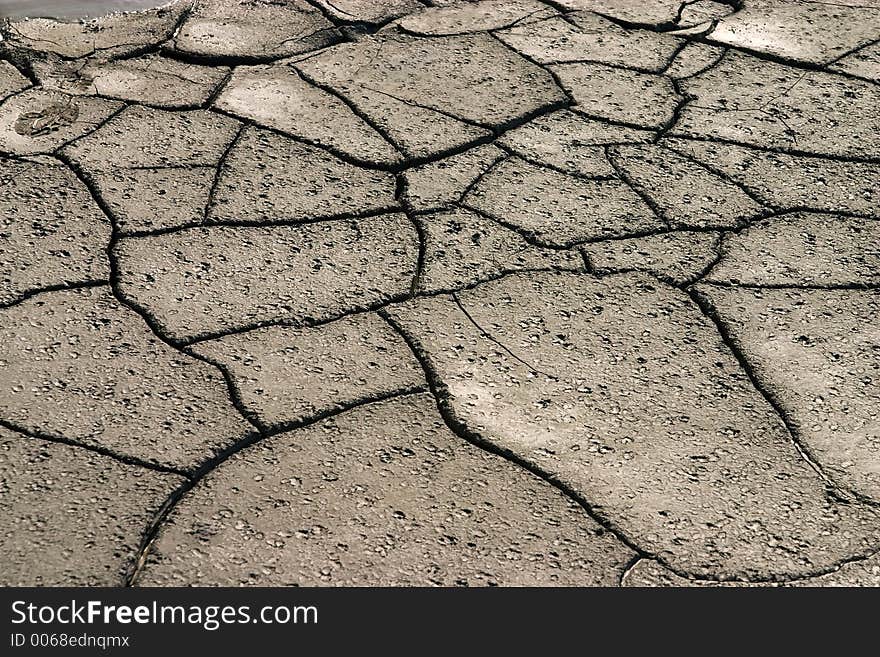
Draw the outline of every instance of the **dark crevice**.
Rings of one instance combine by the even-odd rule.
[[[679,81],[679,83],[683,82],[706,73],[719,66],[723,62],[729,50],[725,47],[717,46],[708,46],[711,47],[721,47],[723,52],[712,62],[692,73],[682,76],[676,76],[675,79]],[[701,46],[705,44],[697,44]]]
[[[330,410],[304,420],[270,427],[263,423],[256,414],[246,408],[234,378],[226,366],[194,353],[187,347],[203,341],[246,332],[265,326],[320,326],[355,314],[377,311],[406,342],[421,364],[443,420],[454,433],[471,444],[515,463],[552,485],[580,505],[586,513],[637,553],[620,575],[620,584],[632,569],[643,559],[653,559],[678,576],[693,580],[710,582],[718,580],[697,577],[677,571],[659,558],[640,549],[619,529],[577,491],[569,485],[534,464],[472,431],[456,415],[450,399],[451,395],[434,370],[430,358],[415,338],[407,334],[386,311],[387,305],[417,297],[450,294],[457,306],[484,337],[496,344],[516,360],[535,372],[553,379],[558,378],[540,371],[517,356],[478,324],[463,305],[456,291],[469,289],[514,273],[508,271],[453,290],[424,293],[420,291],[421,279],[425,263],[427,235],[419,214],[405,200],[406,180],[401,173],[412,167],[429,164],[492,142],[507,131],[525,124],[535,118],[560,109],[573,108],[576,103],[570,93],[561,83],[554,71],[517,51],[497,37],[491,29],[492,36],[510,50],[548,73],[567,97],[567,101],[544,106],[524,116],[512,120],[500,126],[487,126],[471,121],[466,121],[447,112],[404,100],[376,89],[370,91],[384,94],[406,104],[434,111],[473,126],[488,127],[493,134],[427,157],[404,157],[400,163],[378,163],[359,159],[331,147],[277,130],[214,108],[210,110],[241,120],[243,124],[220,158],[205,210],[204,218],[206,223],[214,202],[214,195],[227,157],[239,140],[246,126],[256,126],[297,142],[301,142],[328,152],[345,162],[363,168],[395,173],[397,183],[395,197],[417,232],[419,240],[418,261],[409,294],[401,294],[367,307],[351,309],[335,316],[316,319],[267,321],[228,331],[209,334],[186,340],[175,340],[164,337],[159,320],[155,319],[148,310],[139,306],[134,300],[126,299],[119,286],[120,274],[114,252],[119,240],[124,237],[133,238],[167,234],[201,226],[196,224],[154,230],[126,233],[117,228],[111,212],[87,173],[61,149],[95,132],[133,103],[126,103],[88,133],[71,139],[54,151],[55,157],[69,167],[86,186],[113,226],[113,233],[107,248],[111,269],[111,279],[64,284],[27,291],[18,299],[8,304],[0,304],[0,308],[8,308],[43,292],[85,288],[103,285],[110,285],[114,295],[124,306],[141,316],[153,333],[164,343],[189,357],[205,362],[220,371],[226,383],[231,402],[242,416],[257,430],[210,459],[191,472],[118,454],[104,448],[87,445],[61,437],[45,436],[19,428],[1,419],[0,425],[33,438],[66,444],[86,449],[130,465],[183,476],[188,479],[166,501],[147,529],[136,558],[126,577],[126,585],[133,585],[142,569],[152,544],[159,532],[162,525],[179,501],[205,476],[231,456],[265,438],[278,433],[301,428],[363,405],[425,391],[424,387],[410,388],[385,395],[357,400],[340,409]],[[722,259],[724,250],[723,239],[727,235],[736,233],[752,223],[753,219],[738,224],[733,230],[718,236],[714,246],[715,258],[706,265],[699,274],[676,287],[684,289],[706,317],[715,324],[725,345],[729,348],[756,389],[770,403],[785,425],[794,447],[805,461],[816,471],[826,484],[829,496],[841,502],[858,501],[878,507],[875,501],[840,487],[832,481],[813,458],[793,428],[793,424],[773,397],[773,393],[762,386],[758,376],[750,367],[747,358],[708,298],[691,286],[709,276],[715,265]],[[604,145],[606,157],[619,176],[652,210],[666,225],[666,229],[630,233],[582,240],[562,246],[543,242],[533,233],[466,205],[465,198],[486,175],[513,153],[534,165],[551,169],[570,176],[602,180],[608,178],[581,176],[519,154],[515,149],[498,145],[508,154],[500,156],[468,184],[460,199],[458,206],[515,232],[533,246],[560,251],[581,245],[673,233],[682,230],[690,232],[717,232],[728,227],[711,226],[701,227],[672,227],[659,207],[628,178],[614,160],[616,153],[613,145]],[[728,51],[733,50],[743,52],[758,58],[783,64],[804,70],[801,80],[809,71],[820,71],[860,81],[874,82],[858,76],[827,70],[828,66],[879,41],[866,43],[822,65],[807,63],[739,47],[716,43],[702,35],[688,35],[670,58],[663,70],[667,70],[684,47],[690,43],[699,43],[726,48],[718,59],[701,70],[682,79],[702,74],[719,65]],[[845,211],[833,211],[803,207],[783,209],[773,206],[747,187],[723,172],[665,143],[659,145],[672,151],[740,189],[756,202],[773,209],[766,214],[761,214],[760,219],[805,211],[837,215],[873,218],[869,215]],[[261,58],[239,57],[201,57],[170,49],[159,42],[108,60],[113,61],[132,58],[156,52],[189,63],[220,65],[271,63],[288,57]],[[757,151],[818,158],[858,164],[880,164],[880,158],[858,158],[760,146],[712,137],[676,135],[688,139],[741,146]],[[365,218],[402,210],[394,205],[374,211],[309,218],[301,221],[285,220],[266,222],[223,222],[209,225],[216,226],[259,227],[283,225],[302,225],[321,221]],[[762,289],[878,290],[880,284],[799,285],[766,284],[756,285],[709,281],[700,283],[708,286]],[[329,17],[331,13],[316,2],[309,3],[317,6],[328,19],[343,30],[340,40],[373,33],[399,17],[393,17],[380,23],[372,23],[354,20],[350,22]],[[398,151],[402,152],[400,147],[371,119],[362,113],[341,93],[316,83],[295,69],[304,80],[339,99]],[[682,111],[693,98],[682,91],[677,79],[673,79],[673,86],[681,99],[672,116],[656,133],[654,143],[661,140],[674,130]],[[657,32],[664,32],[679,28],[678,22],[686,5],[692,3],[686,2],[680,5],[676,21],[659,25],[631,23],[607,16],[605,18],[627,29],[646,29]],[[35,85],[40,83],[28,62],[28,49],[20,49],[22,56],[3,56]],[[868,558],[872,555],[849,558],[817,574],[797,577],[773,576],[761,581],[796,581],[834,572],[843,565]],[[605,124],[645,130],[646,126],[615,121],[604,117],[592,116],[574,108],[581,115]],[[233,74],[231,69],[213,91],[208,101],[198,107],[210,107],[221,93]],[[596,273],[595,267],[584,249],[580,249],[586,272]],[[574,24],[566,14],[568,10],[553,2],[544,3],[562,12],[562,18]],[[171,35],[176,34],[190,10],[186,10]],[[313,52],[302,55],[304,59],[318,54],[326,48],[320,48]],[[741,7],[741,2],[724,2],[738,11]],[[519,270],[515,271],[560,271],[552,268]],[[642,69],[620,66],[629,70],[652,72]],[[61,57],[62,60],[83,59]],[[113,48],[127,47],[127,43]],[[426,0],[422,0],[423,4],[430,5]],[[661,281],[666,279],[655,274]]]
[[[130,58],[111,59],[104,61],[91,62],[87,59],[77,60],[77,68],[60,71],[65,81],[62,85],[46,88],[33,67],[33,57],[28,58],[25,54],[23,58],[27,62],[32,78],[32,88],[38,88],[47,92],[65,95],[72,99],[85,98],[95,98],[116,103],[121,102],[126,104],[146,107],[166,111],[182,111],[203,109],[206,103],[184,103],[152,102],[148,99],[135,100],[117,95],[103,93],[98,89],[97,80],[83,75],[83,69],[88,65],[93,64],[100,69],[109,66],[125,61]],[[205,87],[211,83],[203,83],[166,71],[157,71],[148,67],[141,69],[127,69],[146,74],[151,73],[180,79],[185,83]],[[84,82],[89,90],[78,93],[68,90],[68,84],[73,85]],[[45,67],[53,67],[54,63],[50,61],[43,61]],[[26,90],[22,90],[12,95],[17,95]]]
[[[680,150],[667,143],[659,143],[659,147],[669,151],[690,162],[701,169],[705,171],[735,187],[757,204],[761,206],[770,208],[776,211],[780,209],[767,201],[747,186],[737,180],[721,169],[705,162],[693,156],[685,151]]]
[[[645,132],[651,132],[656,134],[660,127],[652,124],[642,124],[619,120],[596,114],[590,113],[575,105],[570,108],[570,111],[586,119],[609,126],[625,128]]]
[[[670,61],[666,62],[658,66],[652,67],[646,67],[629,65],[594,59],[585,58],[583,59],[574,59],[556,60],[545,62],[543,66],[563,66],[585,64],[605,68],[631,72],[646,75],[651,75],[667,77],[664,72],[672,62]]]
[[[97,123],[90,129],[86,132],[70,139],[61,144],[49,153],[44,154],[48,156],[59,154],[62,150],[72,145],[78,141],[86,138],[100,130],[111,121],[118,116],[128,108],[128,104],[120,101],[111,101],[114,102],[119,102],[120,106],[105,118]],[[67,96],[62,92],[57,92]],[[76,96],[70,96],[72,99]],[[34,155],[41,155],[39,153]]]
[[[758,204],[770,209],[770,213],[761,218],[767,218],[771,216],[790,214],[797,212],[806,212],[830,215],[836,215],[871,219],[878,217],[869,213],[842,209],[830,209],[823,207],[804,205],[795,205],[781,206],[775,203],[770,196],[754,188],[750,184],[736,179],[722,169],[710,163],[696,157],[678,147],[665,141],[659,145],[669,150],[697,165],[714,175],[737,187],[750,198]],[[681,138],[687,140],[692,138]]]
[[[155,515],[145,530],[138,550],[127,571],[123,586],[130,587],[136,585],[137,580],[145,565],[151,548],[171,513],[186,494],[198,485],[203,479],[233,456],[263,440],[282,433],[304,428],[334,417],[362,406],[425,392],[424,385],[369,397],[322,412],[317,413],[301,421],[288,423],[268,433],[254,434],[238,442],[206,461],[195,470],[188,477],[167,499]]]
[[[537,118],[565,108],[565,103],[550,103],[495,127],[486,135],[425,156],[408,158],[396,163],[385,163],[366,160],[355,157],[334,147],[259,123],[251,119],[214,107],[208,110],[252,126],[276,134],[290,140],[323,150],[345,163],[364,169],[381,171],[397,174],[413,168],[465,153],[470,150],[493,142],[504,133],[517,128]]]
[[[358,23],[342,24],[338,28],[345,42],[357,42],[365,38],[371,37],[384,27],[363,22],[356,22]]]
[[[395,200],[399,203],[415,230],[418,237],[418,254],[416,266],[412,282],[410,288],[410,296],[416,296],[420,290],[425,265],[427,246],[427,233],[420,218],[415,215],[411,206],[405,199],[406,192],[408,184],[404,174],[397,174],[396,179]]]
[[[241,416],[245,418],[257,431],[261,435],[265,435],[266,431],[266,427],[261,421],[258,415],[248,407],[244,401],[241,391],[237,384],[233,375],[228,367],[221,362],[213,360],[209,357],[202,355],[190,349],[185,347],[177,349],[182,353],[196,360],[203,362],[216,368],[222,375],[225,383],[229,392],[228,393],[233,405]]]
[[[482,140],[478,140],[480,145],[491,141],[514,129],[518,128],[540,117],[568,108],[570,105],[570,101],[555,101],[534,109],[520,116],[496,125],[488,127],[494,134]]]
[[[12,66],[25,78],[29,81],[30,85],[24,89],[8,96],[1,102],[4,102],[8,98],[34,87],[39,86],[41,82],[33,67],[31,59],[27,54],[28,51],[18,48],[8,46],[4,49],[3,45],[0,45],[0,61],[6,61]]]
[[[556,104],[549,104],[498,126],[492,126],[490,134],[435,153],[428,156],[410,158],[398,163],[390,164],[365,160],[352,156],[335,148],[319,142],[259,123],[247,117],[240,116],[213,106],[207,109],[238,122],[278,135],[287,139],[326,151],[343,162],[365,169],[383,171],[397,174],[416,167],[428,164],[460,154],[492,142],[507,131],[513,130],[537,118],[565,108]],[[15,153],[0,153],[0,155],[15,159],[20,159]],[[127,103],[127,105],[136,105],[140,103]]]
[[[618,581],[618,587],[623,587],[627,577],[638,564],[645,559],[645,558],[640,555],[636,554],[627,563],[621,571]]]
[[[671,22],[673,24],[677,27],[672,29],[681,29],[682,27],[680,24],[683,17],[684,12],[688,6],[698,1],[699,0],[683,0],[679,5],[676,15]]]
[[[651,556],[630,539],[595,510],[593,505],[566,483],[534,464],[524,459],[514,452],[493,443],[470,429],[463,421],[458,418],[450,401],[450,393],[436,372],[429,356],[417,339],[410,333],[386,311],[382,310],[378,313],[386,320],[393,330],[399,334],[406,343],[423,369],[440,415],[446,425],[453,434],[482,450],[500,457],[526,470],[551,485],[577,504],[597,523],[612,534],[622,543],[639,555],[647,557]]]
[[[347,403],[342,403],[297,420],[268,425],[266,430],[265,437],[270,438],[280,434],[300,429],[337,416],[341,414],[366,405],[384,402],[402,397],[423,394],[429,391],[428,384],[424,383],[419,385],[405,387],[397,390],[360,397]]]
[[[330,0],[324,0],[320,3],[316,0],[304,0],[310,5],[316,9],[330,22],[344,32],[353,32],[352,37],[374,34],[385,27],[409,14],[409,12],[395,13],[376,20],[368,20],[346,11],[338,7]],[[417,0],[423,5],[431,7],[422,0]],[[343,15],[351,17],[351,20],[339,17]]]
[[[832,59],[825,63],[819,64],[801,60],[793,59],[778,55],[733,44],[711,40],[711,33],[704,36],[693,36],[692,41],[708,45],[721,46],[733,51],[748,55],[758,59],[810,72],[818,72],[859,82],[865,82],[871,84],[877,84],[874,80],[842,71],[828,69],[827,67],[837,62],[845,56],[861,49],[858,48]],[[866,48],[876,42],[862,44]]]
[[[718,0],[732,8],[732,12],[725,17],[711,20],[711,28],[698,34],[676,34],[679,38],[683,38],[690,42],[723,47],[729,50],[740,52],[763,60],[796,68],[836,75],[856,81],[865,82],[876,84],[874,80],[845,72],[830,70],[826,68],[847,56],[864,48],[880,43],[880,39],[873,40],[840,55],[824,63],[815,63],[782,56],[734,44],[719,42],[712,39],[711,34],[719,22],[741,10],[743,6],[742,0],[734,0],[728,1]],[[658,32],[669,32],[683,28],[677,22],[668,22],[659,25],[627,21],[599,12],[594,13],[627,30],[644,30]],[[679,14],[686,5],[694,3],[692,1],[683,3],[680,7]]]
[[[158,50],[163,56],[186,63],[205,66],[221,66],[230,67],[243,66],[266,65],[302,55],[307,55],[313,52],[325,50],[346,41],[345,36],[333,27],[319,29],[309,34],[301,36],[300,40],[324,33],[330,33],[335,38],[331,42],[302,53],[270,54],[261,55],[245,54],[226,55],[202,53],[180,50],[174,42],[167,42]]]
[[[337,46],[351,42],[355,40],[350,38],[343,32],[342,39],[338,42],[296,55],[283,57],[271,62],[265,63],[268,65],[283,62],[289,65],[297,64],[320,56],[331,50]]]
[[[480,333],[484,337],[498,346],[515,360],[525,366],[535,374],[541,375],[555,381],[561,380],[557,376],[546,372],[538,368],[526,361],[501,342],[477,322],[464,305],[457,293],[455,291],[450,295],[458,307],[468,320]]]
[[[564,18],[565,20],[570,21],[568,14],[577,11],[577,10],[571,8],[556,0],[538,0],[544,5],[557,11],[560,18]]]
[[[337,321],[346,318],[362,314],[372,313],[390,304],[407,300],[412,297],[408,294],[396,296],[390,300],[379,302],[369,307],[351,309],[346,312],[311,321],[300,321],[286,318],[256,322],[230,329],[207,333],[179,341],[180,349],[186,350],[190,347],[206,342],[217,340],[234,335],[240,335],[265,328],[272,327],[307,328],[317,328]]]
[[[183,9],[183,11],[165,37],[161,42],[176,38],[183,26],[192,15],[199,0],[189,0],[187,5]]]
[[[784,283],[745,283],[737,281],[703,280],[700,284],[723,288],[738,288],[756,290],[815,290],[838,291],[863,291],[880,290],[880,282],[855,282],[835,284]]]
[[[107,61],[116,61],[124,59],[131,59],[158,52],[163,44],[176,37],[180,30],[191,15],[195,6],[195,2],[185,7],[172,26],[168,29],[163,37],[151,43],[126,51],[120,55],[111,55]],[[106,48],[96,49],[89,55],[84,56],[77,59],[85,59],[99,52],[109,50],[113,50],[120,47],[125,47],[132,44],[123,44],[120,46],[114,46]]]
[[[367,125],[398,153],[405,158],[407,155],[401,147],[381,125],[375,121],[366,113],[361,111],[359,107],[344,94],[338,91],[334,87],[322,83],[299,68],[291,64],[288,68],[295,72],[298,77],[308,84],[328,94],[343,103],[353,114]]]
[[[745,227],[744,225],[740,228],[726,232],[722,230],[698,231],[691,229],[674,230],[656,235],[674,235],[678,233],[692,233],[696,232],[712,234],[714,238],[711,247],[713,255],[700,270],[691,276],[683,277],[674,277],[667,275],[656,268],[645,266],[617,267],[596,267],[592,265],[588,272],[600,277],[635,272],[647,274],[670,286],[687,292],[687,288],[701,281],[717,264],[723,256],[722,246],[725,235],[731,234]],[[586,260],[590,257],[587,249],[581,247],[581,252]]]
[[[430,298],[440,296],[447,296],[473,289],[490,282],[497,281],[516,274],[559,273],[587,272],[585,267],[570,267],[548,265],[535,267],[504,267],[490,275],[479,276],[476,280],[446,288],[440,287],[420,292],[416,298]],[[385,309],[394,304],[386,304]]]
[[[510,155],[505,153],[500,155],[491,162],[476,176],[466,185],[459,197],[458,201],[452,205],[462,205],[469,194],[480,184],[482,180],[498,167],[510,159]],[[496,147],[502,148],[497,143]]]
[[[173,40],[174,36],[162,40],[132,51],[125,51],[100,58],[100,62],[106,64],[117,63],[121,63],[129,60],[152,55],[161,56],[165,56],[165,51],[169,42]],[[61,58],[62,61],[87,63],[92,56],[91,54],[83,57],[75,59],[67,59]],[[174,35],[178,34],[175,31]]]
[[[880,38],[878,38],[867,42],[857,47],[845,52],[827,63],[826,66],[831,66],[850,56],[858,53],[865,49],[880,45]],[[838,71],[834,71],[834,73],[838,73]],[[870,80],[866,79],[866,81],[874,81]],[[880,10],[880,7],[876,8]]]
[[[563,243],[553,242],[548,242],[540,238],[535,231],[528,230],[488,213],[464,202],[457,207],[467,210],[517,233],[530,245],[541,248],[560,251],[566,251],[579,246],[606,242],[648,237],[676,232],[706,232],[715,233],[722,230],[730,230],[730,225],[677,225],[673,226],[665,225],[661,228],[642,230],[636,230],[572,240]],[[775,216],[772,212],[761,217]]]
[[[315,0],[305,0],[305,2],[317,11],[329,22],[338,28],[346,24],[344,21],[340,21],[333,13],[328,10],[327,6],[324,4]],[[334,8],[338,13],[348,13],[338,9]],[[327,3],[332,5],[331,1]]]
[[[686,292],[689,287],[699,282],[717,264],[721,257],[719,249],[721,237],[720,231],[712,247],[713,255],[699,271],[689,277],[673,277],[661,271],[662,267],[638,266],[630,266],[616,267],[612,266],[600,267],[594,267],[588,272],[600,278],[630,273],[641,273],[646,274],[670,286]],[[581,252],[585,258],[589,257],[588,251],[582,248]],[[690,233],[695,231],[687,230],[670,232]]]
[[[684,91],[678,79],[666,76],[670,80],[678,100],[677,104],[668,120],[663,123],[656,132],[654,138],[654,143],[658,142],[662,138],[676,126],[684,110],[688,104],[694,100],[693,96]]]
[[[577,249],[581,255],[584,265],[586,273],[593,275],[597,274],[597,270],[589,254],[585,248]]]
[[[671,221],[664,211],[642,187],[642,186],[635,182],[618,160],[619,153],[615,147],[607,146],[604,149],[606,158],[619,177],[633,193],[637,195],[659,220],[668,227],[672,228]]]
[[[506,49],[518,57],[524,59],[548,74],[552,79],[557,88],[561,91],[566,98],[568,102],[562,103],[562,107],[572,107],[577,104],[571,93],[563,84],[556,72],[542,64],[532,57],[525,54],[517,50],[493,33],[490,33],[492,37]]]
[[[269,319],[236,326],[228,329],[215,331],[208,331],[184,338],[168,340],[179,349],[195,344],[224,337],[228,335],[244,333],[253,330],[270,326],[282,326],[296,328],[313,328],[328,324],[343,318],[358,314],[375,311],[390,304],[405,301],[412,298],[408,285],[406,292],[387,296],[386,299],[372,303],[353,306],[341,312],[318,317],[308,317]]]
[[[411,157],[398,164],[388,167],[381,167],[373,164],[372,168],[387,170],[393,173],[400,173],[412,168],[433,163],[446,158],[462,154],[477,147],[492,143],[507,132],[517,129],[538,118],[568,108],[567,102],[560,101],[546,104],[529,111],[521,115],[496,125],[489,126],[487,134],[460,144],[425,156]]]
[[[69,439],[61,435],[47,433],[26,428],[5,419],[0,419],[0,425],[8,430],[36,440],[62,444],[92,452],[115,460],[129,466],[135,466],[163,473],[174,474],[185,478],[189,476],[188,472],[182,469],[156,462],[144,460],[136,457],[120,453],[105,447],[81,442],[76,440]]]
[[[155,336],[161,341],[182,354],[208,364],[218,370],[225,381],[230,402],[238,412],[255,430],[233,445],[215,455],[190,474],[188,479],[168,498],[147,529],[136,557],[131,566],[125,581],[126,585],[132,584],[143,565],[148,551],[164,520],[184,494],[200,481],[202,477],[233,454],[267,436],[266,430],[255,414],[246,407],[233,377],[226,367],[221,367],[210,360],[182,348],[180,343],[165,337],[157,322],[148,311],[127,297],[119,288],[120,274],[114,252],[119,235],[112,213],[85,172],[62,154],[57,154],[58,159],[71,169],[91,193],[95,201],[105,214],[113,227],[113,232],[107,247],[107,253],[111,270],[110,286],[114,296],[123,305],[139,315]],[[323,418],[319,416],[298,425],[303,426]],[[324,415],[328,417],[342,411],[333,411]]]
[[[536,247],[561,251],[569,250],[584,242],[583,240],[571,240],[564,243],[552,242],[548,242],[540,237],[538,231],[530,230],[491,214],[476,207],[466,202],[460,203],[458,207],[478,215],[501,226],[518,234],[529,244]]]
[[[729,232],[722,231],[717,234],[712,247],[714,255],[699,272],[684,282],[682,289],[701,281],[708,276],[723,258],[725,254],[725,241],[727,237],[735,231]]]
[[[141,540],[137,549],[126,565],[123,578],[120,585],[124,587],[130,587],[134,585],[135,580],[143,567],[149,550],[156,538],[162,525],[172,510],[188,491],[192,489],[196,483],[192,477],[188,476],[165,500],[153,516],[141,535]]]
[[[159,324],[147,310],[125,295],[120,288],[120,273],[115,251],[120,235],[113,213],[107,205],[87,173],[75,162],[69,159],[62,153],[55,156],[71,170],[90,192],[95,202],[105,215],[112,226],[112,233],[106,249],[107,256],[110,267],[110,275],[109,284],[113,295],[120,304],[138,315],[156,338],[177,352],[189,357],[194,357],[180,349],[180,343],[166,337]],[[232,405],[242,416],[245,420],[259,431],[260,427],[254,424],[244,406],[234,390],[227,385],[227,394]],[[228,373],[214,366],[224,379],[228,384]],[[202,362],[209,362],[201,358]]]
[[[658,281],[672,287],[681,288],[682,284],[676,279],[660,271],[655,268],[638,266],[633,266],[629,267],[601,267],[597,268],[592,272],[596,277],[601,278],[634,273],[645,274]]]
[[[545,13],[547,14],[530,22],[525,25],[532,25],[557,18],[564,19],[564,15],[557,11],[552,7],[546,5],[546,3],[541,3],[545,5],[541,9],[537,9],[514,20],[510,23],[506,25],[493,28],[484,31],[493,33],[514,28],[520,26],[520,24],[538,14]]]
[[[222,176],[226,162],[234,148],[238,145],[245,130],[245,124],[240,124],[234,136],[226,146],[217,162],[215,173],[210,186],[203,214],[203,222],[207,223],[213,209],[216,191]]]
[[[544,161],[522,152],[515,147],[511,147],[501,143],[497,143],[496,146],[507,153],[513,158],[521,160],[535,167],[554,171],[563,175],[587,181],[604,181],[618,179],[617,174],[596,174],[590,175],[578,171],[567,169],[551,163]],[[580,147],[585,149],[594,148],[599,149],[608,144],[591,144]],[[604,152],[602,158],[606,159]]]
[[[625,20],[615,16],[600,12],[593,12],[598,15],[626,30],[643,30],[661,33],[665,33],[687,28],[690,26],[682,26],[680,23],[683,17],[683,13],[686,7],[698,1],[696,0],[686,0],[680,3],[675,17],[671,20],[658,23],[654,23]],[[743,8],[743,0],[715,0],[720,4],[724,4],[732,9],[724,18],[731,16]]]
[[[75,282],[69,282],[30,289],[20,293],[14,300],[0,303],[0,310],[8,309],[16,306],[32,298],[44,293],[62,291],[92,288],[102,286],[109,285],[109,280],[105,279],[90,280]]]
[[[376,209],[357,212],[312,216],[305,218],[282,218],[247,220],[249,219],[209,220],[202,222],[190,223],[145,230],[129,231],[120,231],[119,238],[132,239],[145,238],[169,235],[196,229],[205,229],[221,227],[246,229],[251,228],[296,227],[325,222],[355,221],[402,212],[401,208],[395,205],[390,205]]]
[[[716,135],[711,136],[685,133],[677,133],[673,129],[668,136],[689,140],[737,146],[760,152],[768,152],[787,156],[808,157],[858,164],[880,164],[880,156],[874,157],[862,157],[834,154],[813,152],[799,149],[764,146],[720,137]]]
[[[780,213],[786,210],[776,206],[766,200],[723,170],[712,166],[688,154],[669,147],[665,144],[659,144],[659,147],[681,157],[702,170],[736,188],[762,209],[758,212],[748,221],[739,221],[738,226],[760,219],[764,219],[771,215]]]
[[[792,576],[777,580],[769,579],[764,581],[746,582],[690,579],[697,585],[728,585],[735,584],[758,586],[780,585],[784,586],[804,582],[831,575],[838,572],[844,567],[872,559],[880,554],[880,550],[876,550],[842,559],[824,568],[802,576]],[[635,556],[621,572],[618,586],[623,586],[627,578],[636,566],[643,561],[651,561],[658,564],[662,568],[666,568],[657,559]],[[669,586],[676,586],[673,582]]]
[[[344,163],[364,169],[391,172],[395,172],[402,167],[399,165],[370,161],[350,154],[330,145],[322,143],[316,140],[293,134],[278,128],[266,125],[244,116],[239,115],[212,105],[208,110],[264,131],[272,133],[295,142],[325,151]]]
[[[636,557],[654,560],[675,575],[696,582],[737,582],[770,583],[792,581],[834,572],[843,564],[871,557],[872,553],[850,557],[831,566],[808,574],[794,576],[782,573],[778,573],[752,578],[716,578],[691,574],[676,567],[659,555],[652,554],[643,549],[596,506],[568,483],[511,450],[496,444],[468,427],[458,416],[451,401],[452,395],[436,371],[429,355],[420,342],[384,309],[380,314],[405,341],[422,367],[441,417],[449,430],[463,440],[487,452],[503,458],[533,474],[555,488],[583,509],[588,516],[635,553]]]
[[[434,33],[421,32],[406,27],[402,25],[396,25],[397,29],[400,33],[411,37],[428,39],[437,38],[443,38],[475,34],[490,33],[492,34],[513,28],[534,15],[544,12],[549,12],[554,11],[552,7],[544,6],[512,20],[508,23],[503,25],[486,29],[464,29],[457,31]],[[529,25],[561,17],[557,12],[529,23]],[[451,7],[453,10],[457,7]]]
[[[839,216],[856,218],[871,219],[876,219],[876,216],[864,213],[839,210],[818,209],[814,209],[798,206],[793,207],[775,208],[769,208],[764,212],[760,213],[747,222],[742,222],[737,226],[733,228],[726,226],[717,227],[715,230],[725,230],[729,232],[739,232],[759,221],[775,218],[779,218],[806,212],[814,214],[818,214],[833,217]],[[690,228],[689,230],[696,230],[696,228]]]
[[[293,55],[268,55],[264,56],[216,55],[195,53],[179,50],[173,42],[164,43],[155,51],[162,56],[186,64],[200,66],[235,68],[241,66],[252,66],[269,65],[295,57],[301,57],[312,56],[345,41],[340,37],[339,41],[315,49],[315,50]]]
[[[840,212],[824,210],[813,211],[802,208],[790,208],[778,209],[774,208],[754,216],[747,221],[743,221],[733,228],[728,227],[708,228],[709,232],[718,232],[713,248],[715,255],[696,275],[688,279],[684,284],[680,285],[673,282],[671,284],[684,290],[688,287],[703,282],[708,284],[726,287],[738,287],[759,289],[763,288],[772,289],[816,289],[839,290],[851,289],[856,290],[865,290],[876,289],[880,284],[864,283],[856,283],[836,285],[796,285],[767,283],[758,285],[754,285],[737,282],[711,281],[705,280],[711,273],[715,266],[723,260],[726,252],[725,246],[727,239],[734,235],[738,235],[752,227],[756,222],[777,219],[807,211],[836,217],[840,216]],[[875,218],[855,213],[842,215],[856,218],[867,219]],[[683,228],[671,232],[695,232],[696,228]],[[707,229],[698,229],[702,232]]]
[[[879,504],[838,485],[824,470],[800,437],[791,418],[770,388],[764,384],[758,372],[754,369],[742,347],[733,335],[724,319],[720,315],[709,297],[692,286],[687,291],[694,304],[706,318],[714,324],[722,341],[735,358],[753,386],[773,409],[784,425],[790,442],[801,457],[817,474],[825,484],[827,495],[833,500],[844,503],[850,503],[857,501],[876,506]]]
[[[681,29],[681,26],[674,21],[668,21],[661,23],[649,23],[625,20],[607,13],[599,11],[594,11],[594,13],[619,27],[629,31],[638,30],[649,31],[663,33]]]
[[[684,28],[680,31],[675,31],[671,34],[684,38],[698,39],[698,38],[707,36],[714,32],[720,22],[720,19],[714,19],[707,21],[707,25],[698,31],[696,30],[701,25],[695,25],[688,28]]]
[[[456,115],[452,112],[404,98],[383,90],[361,85],[361,88],[367,91],[381,95],[401,103],[410,107],[421,109],[432,112],[472,127],[484,130],[493,130],[492,124],[485,124]]]
[[[217,100],[225,90],[232,78],[235,72],[235,68],[231,66],[222,79],[218,82],[205,101],[201,104],[200,109],[207,109],[214,105]]]
[[[179,104],[157,103],[152,102],[147,99],[142,99],[135,101],[117,96],[107,95],[100,93],[96,91],[86,96],[109,101],[124,102],[131,106],[139,106],[169,112],[176,112],[200,110],[204,108],[203,104],[197,103],[188,104],[184,103]]]
[[[878,218],[878,214],[872,214],[868,212],[863,212],[848,210],[821,208],[809,206],[795,205],[793,206],[787,206],[780,208],[776,211],[765,216],[764,218],[787,215],[798,213],[805,213],[818,214],[837,217],[860,218],[873,220]]]
[[[798,211],[822,213],[827,214],[838,214],[846,216],[857,216],[872,219],[873,215],[849,210],[837,209],[832,210],[805,205],[791,206],[781,206],[773,202],[770,197],[746,183],[736,179],[722,169],[712,164],[694,156],[674,144],[664,142],[659,145],[669,150],[699,166],[729,183],[736,186],[754,201],[759,204],[780,213],[790,213]],[[748,168],[742,170],[744,175]],[[686,141],[692,138],[681,138]]]
[[[232,329],[199,336],[181,341],[181,350],[201,343],[224,338],[233,335],[239,335],[269,327],[316,328],[347,318],[363,314],[374,313],[395,304],[412,300],[413,296],[409,293],[399,295],[366,307],[351,309],[341,313],[309,321],[301,321],[286,319],[269,320],[258,322]],[[468,290],[488,282],[499,280],[509,275],[517,273],[564,272],[573,270],[563,268],[545,267],[508,269],[498,273],[481,277],[476,281],[451,288],[445,288],[427,291],[422,289],[414,298],[428,298]]]
[[[667,59],[662,67],[644,72],[659,74],[669,78],[673,77],[667,74],[670,67],[674,64],[676,60],[690,43],[688,40],[682,39],[681,41]]]

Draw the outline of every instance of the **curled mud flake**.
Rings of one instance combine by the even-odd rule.
[[[21,135],[33,137],[50,133],[63,127],[73,124],[79,116],[79,107],[73,103],[64,104],[60,103],[52,103],[39,110],[21,113],[14,125],[15,132]]]

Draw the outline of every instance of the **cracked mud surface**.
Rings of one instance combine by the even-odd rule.
[[[0,486],[2,583],[30,585],[327,585],[880,586],[880,303],[880,5],[874,2],[615,0],[358,1],[183,0],[163,8],[87,21],[8,20],[0,25]]]

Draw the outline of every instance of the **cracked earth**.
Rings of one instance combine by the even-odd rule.
[[[880,586],[880,1],[488,0],[481,2],[394,0],[198,0],[84,22],[7,19],[0,44],[0,509],[0,580],[11,585],[427,585]]]

